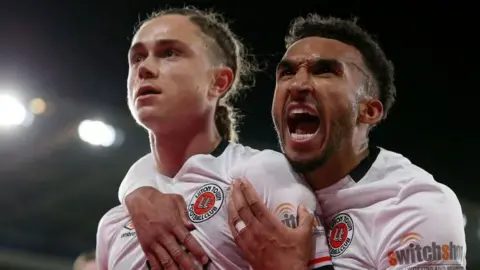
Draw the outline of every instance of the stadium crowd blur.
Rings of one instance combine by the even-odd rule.
[[[396,68],[397,102],[387,121],[373,131],[373,143],[401,153],[433,174],[439,182],[446,184],[455,191],[462,205],[466,235],[468,269],[480,269],[480,211],[479,182],[476,173],[480,132],[473,129],[478,114],[474,66],[470,58],[475,50],[468,40],[457,37],[456,30],[468,32],[473,18],[466,15],[467,5],[455,3],[437,3],[422,7],[392,2],[387,4],[354,3],[350,5],[328,1],[299,1],[283,6],[279,3],[262,6],[253,6],[242,2],[222,1],[131,1],[127,3],[109,0],[98,1],[35,1],[27,5],[21,1],[2,3],[0,10],[0,155],[0,214],[0,269],[65,269],[94,270],[95,237],[98,221],[107,210],[118,204],[117,194],[118,186],[131,164],[149,151],[147,136],[130,116],[126,103],[127,52],[134,25],[148,13],[165,5],[176,6],[190,4],[203,8],[214,8],[233,20],[233,29],[246,42],[265,65],[265,71],[257,76],[257,85],[235,104],[244,116],[240,130],[241,143],[260,149],[279,149],[271,120],[270,109],[274,85],[273,72],[276,63],[283,53],[283,39],[289,20],[296,16],[313,11],[326,15],[345,17],[357,16],[360,25],[375,35]]]

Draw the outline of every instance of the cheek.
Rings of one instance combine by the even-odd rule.
[[[189,65],[185,62],[186,63],[173,63],[170,65],[166,65],[162,68],[161,73],[161,80],[166,80],[171,82],[176,85],[179,91],[197,91],[198,86],[203,83],[203,78],[202,74],[206,73],[202,70],[200,70],[195,66],[193,64]]]
[[[322,91],[317,91],[317,97],[321,102],[321,104],[331,113],[331,117],[335,118],[339,115],[343,115],[345,112],[350,110],[352,102],[351,98],[348,91],[345,87],[334,82],[327,81],[323,81],[316,84],[317,89],[322,89]]]
[[[193,75],[190,73],[180,73],[170,74],[171,82],[175,85],[171,88],[176,90],[172,93],[174,101],[171,102],[172,105],[182,109],[186,115],[191,115],[202,114],[206,109],[208,105],[208,87],[207,83],[204,78],[198,75]]]
[[[331,109],[339,111],[344,111],[350,108],[352,102],[348,95],[347,95],[340,93],[332,93],[329,99],[330,100],[331,100]]]
[[[273,98],[272,107],[271,111],[272,117],[276,126],[278,127],[281,122],[282,110],[283,106],[285,102],[285,91],[278,87],[275,90]]]
[[[130,68],[128,73],[127,82],[127,90],[128,96],[130,99],[131,94],[133,90],[135,74],[135,72],[134,70]]]

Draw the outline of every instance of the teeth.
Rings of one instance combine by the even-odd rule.
[[[311,113],[311,112],[304,108],[294,108],[296,109],[292,109],[289,113],[290,118],[291,117],[295,115],[296,114],[308,114],[314,116],[315,116],[315,115]]]
[[[315,135],[313,134],[302,134],[292,133],[291,135],[294,140],[299,141],[307,140],[313,137]]]

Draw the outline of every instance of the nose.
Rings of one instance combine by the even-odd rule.
[[[153,57],[148,57],[141,62],[138,68],[138,75],[139,79],[149,79],[157,77],[158,75],[157,71],[156,66],[152,58]]]
[[[288,89],[293,100],[302,100],[306,98],[312,91],[313,93],[313,88],[311,80],[309,75],[307,71],[302,68],[296,73]]]

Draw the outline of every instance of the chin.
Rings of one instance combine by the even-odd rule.
[[[287,146],[283,145],[282,149],[293,170],[298,173],[305,173],[310,172],[322,167],[329,161],[330,157],[334,154],[336,149],[333,144],[329,144],[325,146],[327,147],[313,148],[307,150],[301,151],[297,151]]]
[[[324,155],[318,155],[314,156],[308,155],[308,157],[302,157],[305,155],[297,154],[298,153],[293,154],[289,154],[289,151],[285,151],[284,156],[285,154],[285,156],[289,162],[293,170],[298,173],[304,173],[312,171],[320,167],[325,163],[326,159]]]
[[[135,112],[133,116],[137,123],[146,129],[152,132],[156,132],[160,130],[160,126],[163,121],[162,120],[160,116],[154,112],[149,111],[145,110],[140,110]]]

